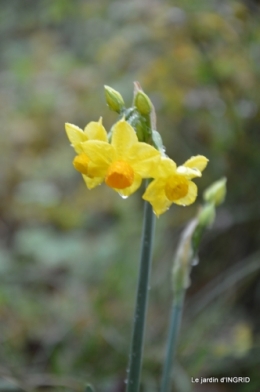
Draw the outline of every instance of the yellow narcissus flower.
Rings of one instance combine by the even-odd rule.
[[[150,202],[156,215],[158,216],[165,212],[170,206],[173,203],[184,206],[192,204],[195,200],[197,196],[197,186],[190,180],[196,177],[200,177],[207,164],[208,159],[200,155],[191,158],[181,166],[177,167],[174,161],[166,157],[162,157],[160,163],[157,168],[155,179],[148,186],[142,198]]]
[[[133,128],[123,119],[116,123],[113,129],[111,144],[100,140],[93,140],[81,143],[81,147],[83,151],[90,160],[92,166],[91,175],[103,179],[107,185],[117,191],[121,196],[126,197],[130,195],[138,189],[143,178],[148,178],[152,177],[160,160],[160,153],[152,146],[142,142],[139,142],[136,134]]]
[[[84,129],[84,131],[77,126],[69,123],[65,123],[65,127],[68,138],[70,141],[76,152],[79,154],[83,152],[81,145],[82,142],[85,142],[89,140],[98,140],[107,141],[107,133],[105,129],[102,124],[102,118],[100,118],[98,122],[90,122]]]
[[[82,148],[81,143],[91,140],[100,140],[107,143],[107,133],[105,129],[102,124],[102,118],[97,122],[90,122],[84,129],[84,131],[78,127],[72,124],[66,123],[65,126],[66,132],[71,144],[75,151],[78,155],[74,158],[73,163],[75,169],[82,173],[83,178],[88,188],[91,189],[100,184],[104,180],[101,178],[93,175],[93,166],[89,158],[85,153]]]

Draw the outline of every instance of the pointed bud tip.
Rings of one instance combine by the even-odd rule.
[[[225,177],[215,182],[211,185],[204,191],[203,196],[204,201],[212,203],[216,206],[217,206],[224,202],[226,194],[226,183],[227,179]]]
[[[110,109],[118,113],[122,113],[120,112],[124,109],[125,105],[124,101],[120,93],[112,88],[106,85],[104,87],[105,91],[105,95],[106,101]]]
[[[143,115],[148,115],[151,113],[152,109],[152,103],[149,97],[141,90],[139,90],[136,94],[134,98],[134,104],[136,107],[139,113]]]
[[[87,384],[85,387],[85,392],[94,392],[94,389],[92,385],[91,384]]]

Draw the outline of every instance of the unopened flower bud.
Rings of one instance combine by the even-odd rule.
[[[198,222],[200,226],[207,227],[211,226],[214,222],[216,213],[215,212],[215,208],[214,204],[210,203],[208,203],[202,207],[198,214]]]
[[[152,109],[152,104],[150,99],[143,91],[139,90],[135,96],[134,100],[134,104],[136,107],[139,113],[143,115],[148,115],[151,113]]]
[[[204,191],[203,195],[203,199],[207,202],[211,202],[212,203],[216,206],[220,205],[224,200],[226,195],[226,178],[222,178],[214,183]]]
[[[87,384],[85,388],[85,392],[94,392],[94,389],[92,385],[88,384]]]
[[[105,85],[104,87],[105,91],[105,95],[106,101],[110,109],[120,114],[124,108],[125,106],[124,100],[119,92],[110,87]]]

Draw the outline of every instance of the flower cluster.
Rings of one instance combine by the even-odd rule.
[[[97,122],[90,122],[83,130],[76,126],[67,123],[65,127],[69,139],[76,153],[73,163],[75,169],[81,173],[88,188],[91,189],[104,182],[116,191],[123,197],[127,197],[136,191],[140,186],[143,179],[147,178],[151,180],[142,198],[151,203],[155,214],[159,216],[167,210],[172,203],[185,206],[193,203],[197,196],[197,187],[192,179],[200,176],[209,161],[203,156],[196,156],[191,158],[178,168],[174,161],[169,158],[158,149],[148,143],[138,140],[137,133],[124,117],[114,125],[111,139],[102,124],[102,118]]]

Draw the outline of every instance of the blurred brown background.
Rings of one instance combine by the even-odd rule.
[[[107,129],[116,121],[115,115],[106,107],[102,85],[107,84],[121,92],[130,107],[134,81],[138,80],[156,107],[158,127],[170,157],[180,164],[193,155],[202,154],[209,158],[210,164],[197,183],[200,191],[198,201],[189,208],[174,206],[158,219],[150,295],[142,385],[142,391],[158,392],[172,294],[170,275],[172,256],[182,228],[197,211],[203,189],[222,176],[228,177],[228,192],[225,204],[219,208],[215,224],[205,237],[200,252],[200,263],[192,271],[192,284],[188,291],[179,345],[174,391],[258,392],[260,388],[260,282],[259,242],[260,238],[260,128],[260,32],[259,1],[128,0],[124,1],[38,0],[1,0],[0,15],[0,96],[1,112],[0,159],[0,390],[37,390],[41,387],[58,390],[80,391],[85,381],[93,382],[98,391],[119,392],[124,390],[136,286],[142,217],[141,191],[125,201],[104,185],[88,192],[79,174],[72,167],[73,151],[64,132],[64,122],[70,122],[82,127],[101,116]],[[249,384],[221,384],[193,386],[190,377],[208,377],[239,376],[252,378]]]

